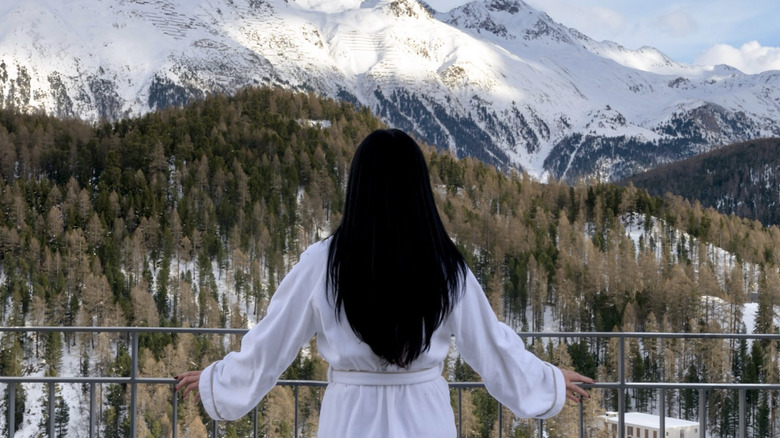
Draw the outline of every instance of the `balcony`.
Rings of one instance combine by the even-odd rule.
[[[698,400],[697,416],[699,438],[707,438],[708,395],[724,391],[735,395],[738,400],[736,438],[746,438],[749,431],[746,410],[748,393],[763,392],[776,395],[780,385],[776,383],[743,383],[647,382],[629,381],[626,376],[626,344],[639,339],[651,339],[661,343],[676,340],[683,342],[758,340],[777,341],[780,335],[770,334],[640,333],[521,333],[520,337],[546,342],[559,342],[583,339],[594,339],[616,343],[616,356],[614,362],[617,378],[611,381],[582,386],[603,393],[612,392],[616,410],[617,426],[612,436],[623,438],[628,436],[625,418],[629,390],[645,390],[656,394],[657,405],[652,409],[656,412],[666,412],[667,395],[694,392]],[[98,436],[96,411],[99,406],[96,389],[102,385],[121,384],[129,388],[130,398],[127,408],[129,436],[136,436],[138,424],[138,389],[140,385],[165,385],[171,387],[177,382],[172,378],[165,376],[146,377],[138,375],[139,337],[152,333],[171,333],[200,335],[239,336],[247,331],[242,329],[153,328],[143,327],[0,327],[0,336],[6,336],[10,333],[85,333],[89,334],[110,333],[118,334],[127,343],[131,362],[129,376],[61,376],[53,377],[0,375],[0,389],[7,389],[7,409],[4,421],[10,436],[16,435],[14,417],[17,385],[30,384],[43,385],[45,395],[48,399],[48,418],[55,418],[55,385],[76,384],[88,387],[88,426],[89,437]],[[299,395],[301,388],[325,388],[327,381],[281,380],[277,385],[291,388],[294,395],[294,420],[290,435],[299,437]],[[450,388],[454,395],[458,436],[463,435],[463,393],[484,386],[477,382],[450,382]],[[598,418],[587,418],[579,404],[579,427],[566,436],[586,437],[598,427]],[[510,413],[498,405],[497,414],[497,436],[502,438],[505,418]],[[178,424],[179,400],[171,391],[172,425]],[[541,438],[546,436],[546,424],[537,419],[533,425],[533,434]],[[253,436],[259,436],[258,408],[249,414],[253,425]],[[219,423],[213,420],[207,429],[210,437],[221,436]],[[658,436],[666,437],[665,416],[658,416]],[[48,437],[56,437],[55,421],[48,421],[47,432]],[[167,436],[177,437],[177,427],[173,427]]]

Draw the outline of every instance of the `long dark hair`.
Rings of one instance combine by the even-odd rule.
[[[436,208],[424,156],[417,143],[401,130],[375,130],[363,140],[356,150],[351,165],[342,220],[334,233],[329,247],[327,283],[335,301],[336,316],[340,321],[342,309],[355,334],[372,348],[373,352],[390,364],[407,367],[424,351],[429,348],[432,335],[458,300],[466,270],[465,260],[446,232]]]

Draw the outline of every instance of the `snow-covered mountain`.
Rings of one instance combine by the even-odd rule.
[[[500,166],[520,168],[537,177],[574,178],[595,175],[608,180],[737,141],[780,135],[780,71],[748,76],[728,66],[689,66],[676,63],[653,48],[630,50],[611,42],[597,42],[517,0],[478,0],[443,14],[416,0],[21,0],[4,0],[0,6],[0,105],[90,120],[113,120],[248,86],[273,85],[313,92],[367,106],[389,124],[412,132],[423,141]]]

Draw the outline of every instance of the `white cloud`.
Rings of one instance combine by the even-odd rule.
[[[625,15],[615,9],[577,0],[526,0],[527,4],[539,10],[544,11],[556,21],[581,32],[597,40],[608,39],[612,41],[620,41],[616,36],[621,35],[627,31],[630,24]]]
[[[586,8],[582,13],[578,12],[577,15],[582,23],[590,23],[593,28],[605,28],[612,32],[622,32],[628,24],[625,16],[612,9],[597,6],[592,8],[592,9],[589,15]]]
[[[693,33],[699,28],[695,20],[685,12],[679,10],[672,12],[666,13],[660,16],[656,21],[657,26],[665,33],[675,38],[684,37]]]
[[[702,65],[711,65],[726,64],[736,68],[745,73],[754,74],[769,70],[780,70],[780,47],[765,47],[756,41],[751,41],[738,48],[725,44],[718,44],[708,49],[696,58],[695,63]]]

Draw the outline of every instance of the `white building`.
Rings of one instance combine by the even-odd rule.
[[[691,421],[668,417],[665,417],[665,435],[661,437],[660,430],[660,417],[656,415],[634,412],[629,412],[624,414],[625,438],[699,438],[699,423]],[[606,415],[598,417],[604,421],[604,426],[609,433],[609,437],[618,437],[618,428],[619,418],[617,412],[607,412]]]

